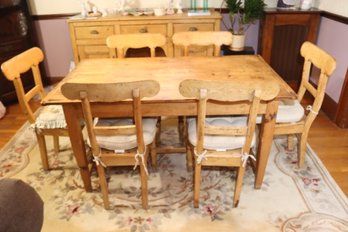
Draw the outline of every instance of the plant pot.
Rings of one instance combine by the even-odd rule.
[[[232,44],[230,46],[230,50],[235,51],[243,51],[245,46],[245,35],[233,35],[233,36]]]

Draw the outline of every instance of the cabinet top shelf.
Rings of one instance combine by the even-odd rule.
[[[292,9],[288,9],[270,8],[265,8],[264,12],[267,14],[313,14],[311,13],[316,14],[321,12],[322,11],[316,8],[312,8],[308,10],[302,10],[298,8]]]

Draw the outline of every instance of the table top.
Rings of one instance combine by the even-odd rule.
[[[276,83],[280,86],[280,91],[276,99],[296,99],[296,94],[278,74],[258,55],[237,55],[235,56],[211,57],[180,57],[170,58],[166,57],[146,58],[112,59],[90,59],[82,60],[73,71],[68,74],[42,101],[42,105],[53,104],[60,104],[71,103],[72,101],[67,99],[61,94],[60,87],[64,82],[80,82],[95,83],[115,81],[115,78],[121,82],[144,80],[149,79],[158,81],[160,85],[160,92],[154,97],[147,99],[143,101],[169,101],[180,102],[186,99],[179,93],[178,88],[181,81],[187,79],[195,79],[208,80],[213,79],[224,80],[245,81],[249,83],[254,81],[261,80],[266,81],[270,87]]]

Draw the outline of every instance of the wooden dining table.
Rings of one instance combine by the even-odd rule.
[[[178,90],[179,84],[184,79],[194,79],[207,80],[211,79],[226,80],[257,80],[261,79],[267,82],[278,83],[280,87],[280,91],[277,97],[273,100],[261,103],[260,112],[263,116],[261,127],[255,172],[255,188],[261,187],[272,143],[276,114],[279,101],[283,99],[296,99],[296,94],[284,80],[258,55],[238,55],[234,56],[210,57],[181,57],[169,58],[165,57],[151,58],[105,59],[89,59],[83,60],[60,82],[54,88],[42,101],[42,105],[58,104],[63,106],[65,116],[68,127],[72,148],[83,182],[86,191],[92,191],[90,163],[87,157],[84,139],[79,122],[83,117],[80,102],[66,99],[61,93],[60,88],[64,82],[90,82],[95,83],[114,80],[122,82],[150,79],[158,81],[160,85],[160,91],[156,96],[149,98],[144,98],[142,102],[142,116],[193,116],[197,114],[196,104],[195,100],[182,97]],[[96,117],[124,117],[132,115],[132,106],[130,101],[120,101],[122,102],[98,103],[92,103],[92,114]],[[207,115],[234,115],[237,108],[244,107],[247,111],[248,102],[242,102],[232,105],[218,105],[210,102],[207,107]]]

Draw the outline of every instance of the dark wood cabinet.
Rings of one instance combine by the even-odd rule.
[[[317,38],[318,29],[320,21],[320,11],[315,9],[307,11],[297,10],[289,10],[267,9],[261,22],[260,27],[259,47],[258,51],[262,56],[283,79],[295,89],[297,89],[301,79],[303,64],[304,61],[300,54],[300,47],[304,41],[310,41],[315,43]]]
[[[0,0],[0,64],[18,54],[36,45],[35,33],[33,25],[26,0]],[[2,72],[0,70],[0,101],[7,103],[17,101],[17,98],[13,84],[5,78]],[[26,75],[31,76],[22,81],[25,88],[33,85],[33,80],[31,72],[27,72]]]
[[[231,55],[254,55],[255,53],[254,48],[250,46],[246,46],[242,51],[234,51],[230,50],[229,46],[225,45],[222,45],[221,48],[222,52],[224,56]]]

